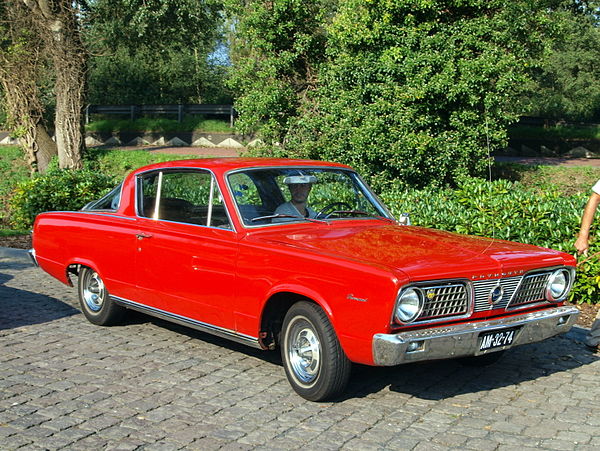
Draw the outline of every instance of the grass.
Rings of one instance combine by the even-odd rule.
[[[569,195],[580,193],[591,193],[591,188],[600,178],[600,167],[591,167],[587,166],[575,167],[537,165],[523,165],[511,163],[496,163],[494,167],[493,179],[506,179],[520,182],[524,187],[538,192],[545,191],[557,191],[562,194]]]
[[[133,170],[146,165],[160,162],[198,158],[198,156],[192,155],[178,155],[154,153],[142,150],[131,150],[123,151],[116,149],[91,148],[87,150],[86,157],[86,165],[93,169],[103,173],[112,175],[116,178],[120,179]]]
[[[576,125],[558,125],[545,127],[541,126],[523,126],[519,125],[509,128],[509,136],[512,138],[562,140],[568,139],[569,140],[579,139],[584,140],[591,140],[600,139],[600,125],[574,126]]]
[[[188,156],[153,153],[141,150],[125,151],[102,149],[88,149],[85,158],[85,165],[89,168],[114,176],[116,180],[121,180],[132,170],[145,165],[160,162],[194,158],[198,156]],[[0,172],[2,176],[0,180],[0,236],[10,236],[26,234],[30,232],[11,229],[8,219],[8,201],[12,192],[18,183],[29,179],[29,170],[20,147],[13,146],[0,146]]]
[[[86,125],[86,131],[97,132],[115,132],[126,131],[149,132],[189,132],[196,131],[210,133],[231,133],[235,130],[230,127],[228,122],[219,120],[209,119],[205,119],[200,116],[192,116],[184,119],[181,123],[176,120],[160,118],[142,118],[134,120],[122,120],[110,119],[98,120]]]
[[[31,232],[26,230],[5,229],[0,228],[0,237],[5,237],[16,236],[27,235]]]

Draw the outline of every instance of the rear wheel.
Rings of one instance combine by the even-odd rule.
[[[287,313],[285,317],[282,330],[281,351],[283,363],[288,380],[296,392],[306,399],[313,401],[322,401],[333,397],[341,393],[347,385],[351,368],[351,364],[342,349],[332,326],[323,310],[313,303],[301,301],[293,305]]]
[[[112,325],[120,321],[124,315],[125,309],[111,300],[108,291],[98,273],[91,269],[86,267],[82,267],[79,274],[78,285],[79,300],[82,311],[88,320],[92,323],[98,325]]]

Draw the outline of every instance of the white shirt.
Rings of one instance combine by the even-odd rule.
[[[592,189],[595,193],[600,195],[600,180],[598,180],[598,182],[594,185]]]
[[[303,217],[303,216],[294,205],[290,202],[285,202],[277,207],[274,213],[277,214],[291,215],[296,216]],[[296,218],[274,218],[271,222],[285,222],[294,221]],[[317,213],[308,206],[306,207],[308,214],[308,218],[315,218]]]

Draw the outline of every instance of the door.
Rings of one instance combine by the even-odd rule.
[[[238,248],[236,238],[213,175],[209,171],[195,170],[166,170],[142,175],[138,181],[138,203],[139,225],[137,255],[137,285],[142,295],[166,312],[195,321],[233,330],[233,302],[235,291],[235,270]]]

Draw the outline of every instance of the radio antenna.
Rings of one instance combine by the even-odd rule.
[[[492,178],[492,161],[490,141],[489,132],[488,121],[487,108],[484,99],[484,118],[486,138],[487,155],[488,171],[489,190],[490,200],[493,193]],[[486,248],[482,253],[485,254],[496,240],[495,231],[495,221],[491,221],[492,223],[492,239]],[[495,205],[495,203],[492,204]]]

